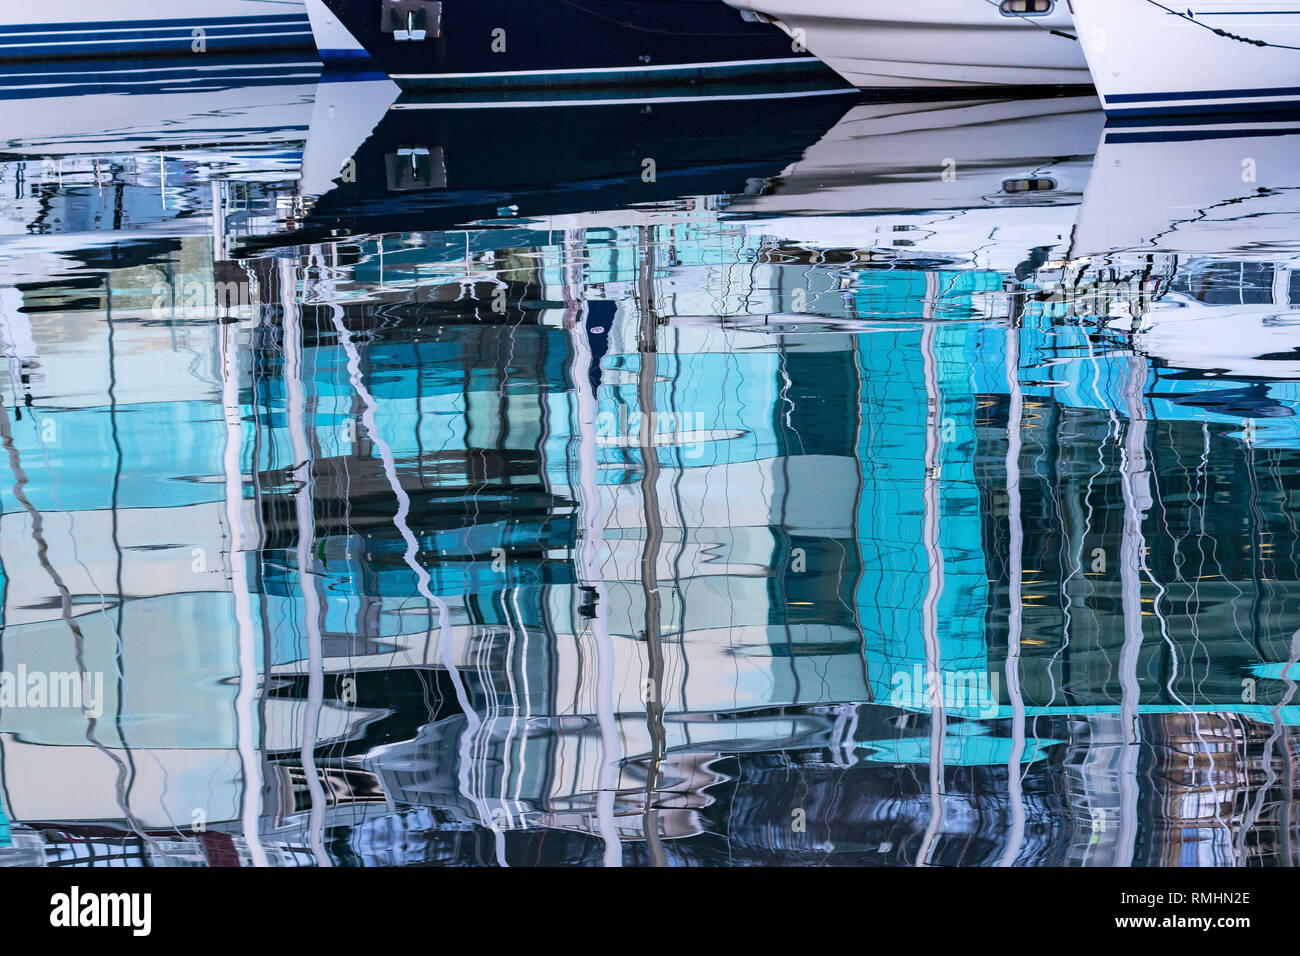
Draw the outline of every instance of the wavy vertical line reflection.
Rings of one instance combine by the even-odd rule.
[[[225,514],[228,537],[228,568],[237,632],[238,687],[235,702],[237,729],[237,749],[241,768],[242,796],[241,820],[243,836],[254,866],[265,867],[270,863],[261,838],[263,776],[259,741],[261,722],[256,715],[255,706],[261,684],[258,662],[256,630],[252,615],[252,599],[246,564],[247,540],[243,509],[243,422],[239,399],[239,353],[235,339],[237,326],[224,324],[220,334],[222,358],[222,403],[224,415],[225,443],[223,455]]]
[[[1009,824],[1007,845],[1000,862],[1001,867],[1014,865],[1024,842],[1025,816],[1021,763],[1025,750],[1025,710],[1022,692],[1020,667],[1023,605],[1023,541],[1020,462],[1022,444],[1023,398],[1019,379],[1020,371],[1019,336],[1014,322],[1007,322],[1005,370],[1009,396],[1009,407],[1006,430],[1006,479],[1008,524],[1010,537],[1008,560],[1009,569],[1007,647],[1005,670],[1008,694],[1012,708],[1011,722],[1012,742],[1007,761]]]
[[[471,704],[454,658],[455,649],[450,610],[444,599],[432,592],[429,572],[416,558],[419,551],[418,543],[406,520],[412,502],[398,479],[394,454],[377,426],[378,404],[363,379],[360,355],[342,318],[342,310],[336,306],[331,306],[331,320],[347,359],[351,386],[363,402],[363,424],[381,458],[385,477],[399,505],[392,520],[405,544],[403,560],[415,575],[419,592],[426,601],[437,609],[440,640],[440,656],[451,677],[457,698],[469,724],[462,738],[462,748],[469,747],[482,726],[482,720]],[[471,785],[466,777],[462,776],[462,794],[477,805],[483,822],[489,825],[494,821],[479,790]],[[468,751],[462,750],[462,775],[468,773],[473,762],[468,759]]]
[[[7,407],[0,406],[0,442],[6,450],[9,465],[14,481],[11,492],[26,513],[31,523],[31,535],[37,547],[37,560],[55,588],[58,596],[61,619],[73,636],[75,661],[80,675],[91,674],[85,660],[85,635],[73,616],[72,595],[62,576],[49,560],[49,549],[44,534],[44,520],[42,514],[32,504],[25,491],[28,479],[15,443]],[[117,771],[115,783],[115,800],[125,819],[133,830],[142,837],[147,838],[145,831],[130,808],[126,799],[126,787],[129,771],[128,765],[96,737],[98,718],[86,711],[83,698],[83,713],[86,719],[85,739],[115,765]]]
[[[934,343],[936,325],[927,321],[922,327],[921,350],[924,367],[926,410],[925,414],[924,541],[927,563],[927,582],[922,612],[926,657],[926,672],[935,680],[928,700],[930,729],[929,761],[930,815],[917,858],[917,865],[929,865],[937,836],[942,831],[944,816],[944,747],[947,736],[946,702],[941,677],[944,673],[936,609],[944,587],[943,561],[944,557],[939,538],[939,525],[941,520],[939,424],[943,417],[942,399],[938,384]]]
[[[943,135],[997,150],[931,193],[935,120],[1034,104],[871,105],[739,194],[679,197],[632,208],[533,207],[503,184],[471,191],[466,183],[519,171],[509,154],[407,143],[508,117],[536,138],[539,169],[564,149],[570,109],[385,118],[356,172],[373,180],[312,200],[260,170],[257,182],[168,153],[166,208],[151,153],[144,173],[128,158],[66,161],[40,185],[1,176],[14,227],[0,252],[0,336],[8,371],[2,439],[15,467],[28,466],[0,519],[5,669],[41,667],[80,628],[81,661],[130,663],[131,686],[116,685],[117,736],[135,767],[111,764],[84,741],[81,714],[0,704],[0,858],[311,866],[950,866],[1294,865],[1300,528],[1293,517],[1293,472],[1300,466],[1296,265],[1271,232],[1250,253],[1116,253],[1076,259],[1090,156],[1018,161],[1004,154],[1047,141],[1038,122],[942,125]],[[561,177],[529,187],[536,202],[605,197]],[[206,545],[226,555],[210,576],[190,569],[189,549]],[[1027,174],[1062,187],[1020,195],[1001,188]],[[630,126],[662,122],[662,109],[626,113]],[[218,287],[239,286],[247,301],[213,304]],[[203,833],[185,828],[191,805],[210,814]],[[66,444],[41,443],[48,423],[67,429]],[[583,156],[599,174],[618,147]]]
[[[308,842],[318,866],[331,866],[332,862],[325,850],[323,839],[326,799],[315,757],[324,692],[324,668],[321,626],[321,604],[314,572],[313,546],[316,526],[313,499],[315,460],[306,422],[307,404],[304,384],[303,351],[304,335],[297,300],[297,279],[290,260],[281,260],[278,279],[281,298],[281,324],[284,353],[285,404],[293,466],[297,473],[294,499],[297,536],[295,552],[298,590],[302,600],[302,621],[305,631],[308,678],[307,695],[304,708],[300,756],[310,801]]]
[[[572,415],[575,419],[574,445],[570,446],[577,465],[577,482],[583,531],[579,548],[582,586],[591,588],[594,602],[590,623],[596,649],[596,711],[600,740],[600,767],[597,779],[596,807],[598,826],[604,845],[603,864],[620,868],[623,864],[623,849],[615,818],[615,802],[619,785],[619,771],[622,748],[616,724],[614,697],[614,648],[610,635],[608,618],[609,596],[599,563],[599,556],[604,546],[600,491],[597,481],[596,425],[598,401],[590,385],[594,361],[581,329],[586,306],[577,297],[579,283],[567,275],[564,287],[566,298],[565,324],[569,336],[572,359],[570,381],[574,394]]]

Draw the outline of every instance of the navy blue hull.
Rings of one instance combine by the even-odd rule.
[[[798,72],[835,76],[815,58],[797,50],[789,36],[773,25],[749,20],[720,0],[444,0],[420,25],[427,28],[422,39],[402,39],[385,20],[383,0],[326,0],[327,5],[389,75],[405,88],[446,91],[487,89],[605,88],[612,85],[663,86],[775,78]]]

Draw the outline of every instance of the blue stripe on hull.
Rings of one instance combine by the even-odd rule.
[[[1159,93],[1117,94],[1107,96],[1107,103],[1149,103],[1194,100],[1214,101],[1228,99],[1278,97],[1288,97],[1300,99],[1300,87],[1274,87],[1270,88],[1251,88],[1232,90],[1205,90]]]
[[[317,52],[324,63],[348,61],[352,62],[367,61],[371,59],[368,53],[360,49],[321,49]]]
[[[30,45],[76,37],[80,38],[90,36],[102,38],[142,39],[172,36],[191,36],[195,30],[234,35],[254,35],[265,32],[278,32],[288,28],[300,31],[304,25],[311,26],[301,17],[276,17],[253,23],[240,23],[217,19],[205,21],[193,21],[191,25],[180,26],[173,22],[143,21],[127,22],[115,27],[102,28],[80,23],[53,25],[39,31],[13,32],[0,25],[0,42],[9,45]]]
[[[1265,136],[1276,136],[1300,133],[1300,127],[1272,127],[1268,128],[1161,130],[1106,131],[1105,143],[1183,142],[1197,141],[1209,139],[1250,138]]]
[[[200,18],[171,21],[114,21],[90,23],[50,24],[33,27],[0,26],[0,62],[39,61],[58,59],[113,58],[148,56],[203,55],[194,52],[195,32],[201,29],[206,53],[231,53],[255,50],[308,48],[314,45],[309,20],[304,15],[230,18]]]
[[[1197,116],[1211,121],[1216,117],[1254,115],[1271,117],[1300,115],[1300,87],[1268,87],[1228,90],[1204,90],[1135,94],[1117,94],[1106,97],[1104,107],[1108,118],[1118,121],[1141,121],[1156,117],[1179,117],[1191,122],[1198,122]]]
[[[1211,101],[1173,106],[1145,105],[1122,109],[1106,108],[1108,118],[1116,119],[1171,116],[1187,117],[1204,116],[1283,116],[1300,115],[1300,97],[1290,100],[1282,100],[1228,103]]]
[[[260,25],[268,23],[299,22],[309,22],[306,14],[286,14],[238,16],[153,19],[146,20],[123,18],[110,20],[39,24],[0,24],[0,34],[69,31],[104,31],[122,28],[133,29],[191,29],[196,26],[225,25]]]

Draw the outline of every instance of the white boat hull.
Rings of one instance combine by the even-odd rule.
[[[1105,110],[1114,116],[1133,115],[1214,113],[1300,107],[1300,5],[1290,0],[1212,0],[1189,11],[1183,6],[1160,5],[1149,0],[1072,0],[1077,29]],[[1261,41],[1272,45],[1260,46],[1248,41]]]
[[[63,60],[129,59],[159,56],[189,58],[200,64],[199,53],[239,53],[303,47],[314,40],[325,63],[367,65],[370,59],[357,41],[320,0],[148,0],[112,3],[101,0],[61,0],[53,4],[12,4],[0,14],[0,61],[11,63]]]
[[[313,42],[303,0],[179,0],[134,0],[114,3],[101,0],[60,0],[45,4],[8,3],[0,14],[0,62],[23,63],[50,60],[120,59],[167,56],[196,58],[203,55],[298,48]]]
[[[1002,14],[997,4],[980,0],[919,0],[899,9],[855,0],[726,0],[735,7],[760,13],[778,21],[797,41],[856,86],[865,89],[912,88],[945,88],[1036,85],[1085,85],[1091,82],[1080,43],[1073,38],[1071,14],[1062,0],[1046,15],[1016,17]]]

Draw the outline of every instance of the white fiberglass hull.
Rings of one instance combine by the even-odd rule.
[[[1300,107],[1300,5],[1291,0],[1212,0],[1191,10],[1182,5],[1159,4],[1151,0],[1072,0],[1077,27],[1098,91],[1108,115],[1131,115],[1213,113]]]
[[[129,59],[160,57],[186,58],[201,64],[197,57],[205,53],[228,54],[300,48],[316,42],[321,59],[330,64],[367,66],[370,59],[358,42],[319,0],[96,0],[63,0],[47,5],[14,5],[0,13],[0,62],[17,63],[70,60]]]
[[[87,0],[59,0],[55,4],[7,3],[0,15],[0,62],[23,63],[75,59],[123,59],[145,57],[197,57],[205,55],[269,51],[309,46],[314,41],[303,0]]]
[[[854,0],[727,0],[732,6],[761,13],[778,21],[797,41],[856,86],[865,89],[927,87],[938,88],[1037,85],[1085,85],[1091,82],[1083,52],[1073,34],[1071,15],[1064,0],[1058,0],[1047,14],[1029,16],[1003,15],[997,3],[984,0],[918,0],[899,7]]]

